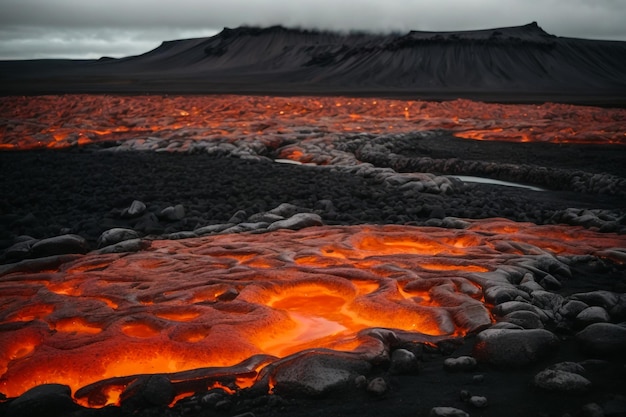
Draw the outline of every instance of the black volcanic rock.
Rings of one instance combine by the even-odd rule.
[[[462,97],[514,101],[550,99],[557,101],[603,101],[622,102],[626,92],[626,42],[588,40],[558,37],[545,32],[535,22],[524,26],[460,32],[411,32],[404,34],[343,33],[290,29],[279,26],[266,28],[246,27],[227,29],[212,37],[164,42],[157,48],[142,55],[120,59],[89,61],[45,60],[0,62],[1,93],[46,92],[118,92],[289,93],[381,94],[430,98]]]

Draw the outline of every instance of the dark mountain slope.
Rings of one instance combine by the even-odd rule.
[[[68,62],[54,61],[20,61],[0,63],[2,92],[37,92],[41,90],[105,92],[221,92],[378,94],[438,98],[459,97],[504,99],[508,101],[541,100],[548,97],[569,101],[598,99],[619,102],[626,96],[626,42],[596,41],[557,37],[544,32],[536,23],[518,27],[462,32],[410,32],[403,35],[349,34],[291,29],[281,27],[225,29],[214,37],[165,42],[157,48],[142,55],[119,59]]]

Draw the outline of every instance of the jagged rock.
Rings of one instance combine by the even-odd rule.
[[[535,291],[531,294],[532,298],[532,304],[540,308],[545,310],[558,311],[562,305],[564,300],[562,296],[558,294],[547,291]]]
[[[519,330],[499,329],[487,329],[477,335],[473,356],[479,361],[488,363],[502,367],[519,367],[534,363],[552,354],[559,344],[558,338],[549,331],[542,329]]]
[[[98,239],[98,247],[101,248],[128,240],[135,239],[139,239],[139,233],[134,230],[130,229],[122,228],[114,228],[106,231],[102,233]]]
[[[298,230],[303,228],[315,226],[320,226],[324,224],[320,216],[314,213],[298,213],[284,220],[277,221],[273,223],[268,226],[268,231],[272,231],[281,229],[285,229]]]
[[[72,234],[67,234],[40,240],[32,245],[31,252],[32,256],[37,258],[55,255],[70,254],[83,254],[89,252],[89,246],[86,240],[80,236]]]
[[[142,202],[138,200],[134,200],[129,207],[123,210],[121,214],[121,217],[126,218],[131,218],[139,216],[143,214],[146,210],[146,205]]]
[[[547,369],[537,374],[534,379],[534,385],[539,388],[550,391],[567,392],[584,392],[590,389],[591,385],[591,382],[580,374],[570,372],[562,370]]]
[[[234,213],[228,221],[227,223],[236,224],[238,224],[246,220],[248,216],[245,210],[238,210],[238,211]]]
[[[623,354],[626,349],[626,327],[610,323],[595,323],[588,326],[583,330],[577,333],[576,337],[581,348],[586,352],[592,355],[602,356],[603,355]]]

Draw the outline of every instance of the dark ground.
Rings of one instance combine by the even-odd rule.
[[[481,172],[457,172],[474,161],[483,160],[496,178],[531,183],[547,188],[551,191],[540,192],[517,188],[469,183],[458,191],[449,195],[426,194],[407,196],[392,187],[384,187],[373,178],[316,166],[297,166],[199,154],[140,152],[103,152],[104,145],[68,149],[7,152],[0,152],[0,249],[7,248],[19,234],[42,238],[68,233],[80,234],[93,245],[102,232],[113,227],[129,227],[150,235],[192,230],[200,226],[226,222],[240,209],[248,215],[269,210],[283,203],[290,203],[309,210],[318,210],[326,224],[392,223],[401,224],[422,224],[430,219],[448,216],[467,218],[502,217],[541,224],[561,222],[560,213],[569,208],[603,209],[624,216],[626,189],[617,190],[619,195],[574,192],[567,189],[570,176],[583,173],[609,175],[614,178],[626,178],[626,147],[617,145],[603,146],[562,144],[482,142],[443,136],[416,140],[406,139],[386,144],[390,155],[401,155],[402,159],[386,156],[370,161],[380,166],[390,165],[398,171],[413,171],[411,164],[425,156],[440,161],[457,161],[456,165],[448,162],[437,174],[481,175]],[[144,221],[120,218],[120,212],[134,200],[145,202],[149,213],[157,214],[166,207],[182,203],[186,216],[180,221]],[[557,170],[563,179],[554,182],[548,178],[520,178],[508,178],[506,173],[490,168],[502,164]],[[319,204],[320,200],[332,200],[334,210]]]

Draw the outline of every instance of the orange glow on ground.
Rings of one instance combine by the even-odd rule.
[[[142,374],[169,374],[209,367],[230,367],[256,355],[282,357],[310,348],[328,348],[342,351],[365,352],[371,344],[362,330],[370,328],[388,328],[406,332],[417,342],[459,336],[492,322],[476,278],[528,253],[572,255],[611,253],[605,249],[624,246],[624,239],[616,235],[595,233],[581,228],[545,226],[496,219],[474,221],[464,230],[389,225],[383,226],[331,226],[258,234],[218,235],[184,240],[153,241],[148,249],[136,253],[108,255],[89,254],[60,266],[57,271],[8,273],[0,277],[0,393],[12,398],[44,382],[68,384],[74,392],[93,383],[102,385],[89,390],[90,399],[78,398],[81,404],[100,406],[117,403],[128,381],[114,379]],[[259,368],[240,375],[237,380],[240,388],[253,385]],[[464,304],[483,312],[471,319],[457,319]],[[73,291],[58,291],[65,283],[72,283]],[[185,395],[189,389],[184,387],[175,395]]]
[[[303,128],[312,136],[342,132],[395,133],[440,129],[451,130],[457,137],[478,140],[567,143],[626,144],[625,120],[626,109],[610,109],[549,103],[538,105],[504,105],[461,100],[438,102],[326,97],[277,97],[216,95],[210,96],[136,96],[65,95],[61,96],[0,97],[0,149],[60,148],[97,142],[144,138],[175,138],[186,142],[187,147],[195,140],[217,140],[242,141],[260,137],[269,143],[276,140],[276,135],[292,134],[301,136]],[[280,157],[306,162],[309,157],[295,148]]]

